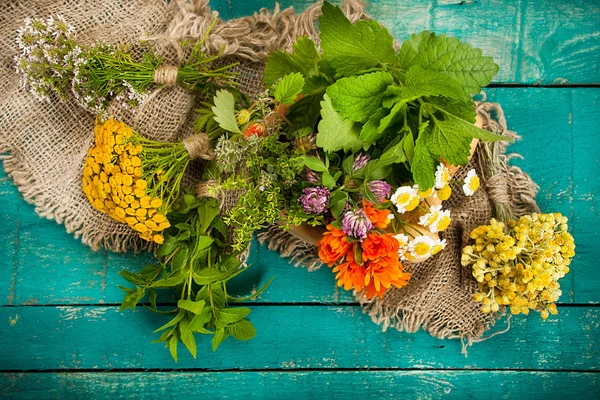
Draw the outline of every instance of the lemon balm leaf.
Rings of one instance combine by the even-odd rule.
[[[360,126],[356,123],[350,120],[344,118],[333,108],[330,97],[326,94],[321,102],[321,115],[322,119],[318,125],[318,132],[316,141],[317,145],[327,152],[334,152],[340,150],[348,151],[349,150],[356,151],[363,146],[363,141],[359,139],[360,130]]]
[[[481,49],[474,48],[469,44],[461,42],[457,38],[439,35],[429,31],[424,31],[418,34],[414,34],[403,43],[397,57],[398,63],[403,70],[407,71],[414,66],[419,66],[426,70],[442,72],[452,78],[470,94],[480,93],[481,87],[486,86],[490,83],[494,75],[498,72],[499,68],[494,62],[492,57],[483,56]]]
[[[393,46],[394,39],[387,30],[374,20],[366,21],[359,21],[353,24],[348,20],[341,9],[325,1],[322,8],[323,13],[319,20],[321,47],[323,51],[323,58],[335,69],[336,73],[342,76],[349,76],[376,66],[380,64],[394,64],[396,53]]]

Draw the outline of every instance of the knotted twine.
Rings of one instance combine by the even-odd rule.
[[[19,78],[14,71],[13,59],[18,51],[15,41],[17,30],[25,17],[43,17],[60,14],[78,29],[78,40],[87,45],[98,41],[135,46],[140,39],[151,42],[167,66],[182,64],[190,52],[178,44],[183,40],[196,40],[204,36],[217,14],[208,8],[208,0],[177,1],[151,0],[133,0],[124,4],[121,0],[77,0],[66,3],[61,0],[18,0],[0,4],[0,91],[7,94],[0,101],[0,152],[9,152],[2,165],[27,201],[34,204],[39,215],[64,224],[66,229],[95,250],[102,246],[113,251],[140,250],[148,246],[130,228],[93,209],[81,191],[81,175],[86,153],[93,142],[94,116],[83,110],[73,101],[41,103],[20,89]],[[413,332],[421,328],[440,338],[460,338],[470,341],[480,337],[494,322],[495,315],[482,313],[471,297],[477,285],[469,270],[460,266],[460,251],[473,227],[487,222],[501,203],[516,217],[535,210],[536,187],[520,169],[508,166],[503,143],[491,148],[479,148],[469,167],[475,167],[484,179],[480,190],[472,197],[454,196],[445,207],[452,209],[453,221],[444,236],[448,243],[447,249],[424,263],[408,266],[414,277],[406,288],[389,290],[385,297],[368,302],[358,299],[372,319],[384,327]],[[300,14],[295,14],[292,8],[281,10],[277,4],[272,12],[263,9],[251,16],[216,23],[211,34],[203,44],[203,50],[213,54],[222,50],[222,54],[241,63],[238,67],[240,89],[252,97],[263,91],[262,78],[265,56],[274,49],[290,50],[297,37],[305,35],[318,42],[315,20],[320,14],[320,3],[316,3]],[[194,109],[200,105],[201,97],[177,86],[175,67],[164,67],[155,72],[155,80],[163,86],[151,94],[137,110],[128,110],[113,102],[108,109],[109,114],[128,124],[139,133],[153,140],[172,141],[193,135]],[[258,237],[270,247],[313,269],[320,266],[314,247],[275,227],[271,227]],[[499,105],[482,102],[477,108],[487,130],[510,136]],[[360,0],[343,1],[342,8],[352,22],[366,17]],[[183,141],[189,152],[204,160],[213,157],[210,147],[196,145],[195,141]],[[193,162],[185,182],[192,185],[201,175],[201,162]],[[209,183],[203,186],[206,193],[219,197]],[[236,201],[235,197],[222,202],[228,207]],[[461,180],[466,170],[460,170],[456,177]],[[460,192],[460,187],[453,187],[455,194]],[[102,21],[97,15],[108,15]]]

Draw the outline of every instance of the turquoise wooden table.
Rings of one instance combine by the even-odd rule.
[[[530,398],[549,399],[568,394],[574,398],[600,398],[600,267],[600,47],[600,4],[597,0],[545,1],[371,0],[366,9],[402,41],[412,32],[427,29],[460,37],[494,57],[501,68],[493,85],[486,90],[489,99],[503,104],[509,126],[524,137],[510,148],[525,157],[513,162],[526,170],[541,185],[538,201],[543,210],[561,212],[567,216],[578,247],[571,273],[561,282],[564,291],[558,306],[559,315],[544,322],[536,315],[513,317],[511,331],[470,347],[468,358],[463,357],[459,341],[438,340],[423,332],[409,334],[390,331],[383,333],[362,311],[350,295],[336,288],[332,273],[326,268],[313,273],[292,266],[264,247],[253,246],[251,258],[252,268],[236,286],[241,293],[276,277],[270,288],[254,303],[251,318],[259,333],[252,342],[227,341],[213,354],[208,340],[199,340],[197,360],[183,351],[177,364],[162,346],[149,343],[157,337],[150,332],[164,320],[140,308],[132,315],[117,312],[123,294],[116,286],[125,282],[116,274],[123,268],[138,269],[147,258],[90,251],[52,221],[39,219],[3,172],[0,176],[0,398],[180,398],[203,394],[203,398],[432,398]],[[263,7],[274,7],[273,0],[219,0],[210,2],[225,18],[247,15]],[[309,0],[283,1],[302,10]]]

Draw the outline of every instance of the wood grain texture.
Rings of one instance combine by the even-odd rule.
[[[563,2],[552,0],[520,0],[516,1],[496,0],[469,1],[457,0],[369,0],[367,4],[367,12],[390,30],[397,40],[403,41],[413,33],[428,29],[437,33],[455,36],[483,50],[484,54],[494,57],[500,69],[494,83],[555,84],[600,83],[600,4],[595,0],[578,0]],[[263,7],[272,9],[276,2],[272,0],[217,0],[210,3],[224,18],[233,18],[251,14]],[[284,0],[279,3],[284,7],[293,6],[299,11],[315,2],[306,0]]]
[[[552,399],[559,395],[567,395],[574,399],[585,398],[598,398],[600,394],[600,375],[591,373],[486,371],[403,371],[265,372],[227,372],[221,373],[199,372],[135,372],[33,373],[0,374],[0,394],[6,399],[38,400],[43,399],[114,399],[187,399],[192,398],[247,399],[254,398],[267,400],[284,398],[301,399],[347,398],[374,399],[400,398],[405,399],[514,399],[543,400]]]
[[[103,369],[156,368],[202,368],[214,370],[242,369],[371,368],[407,368],[563,370],[598,370],[600,366],[600,308],[560,308],[558,317],[543,322],[537,315],[513,317],[511,331],[470,347],[467,359],[461,353],[461,341],[436,339],[423,332],[417,334],[401,333],[391,329],[383,333],[358,306],[251,306],[250,319],[256,327],[257,336],[249,342],[225,341],[214,354],[211,350],[209,338],[198,336],[198,355],[195,361],[182,347],[179,362],[175,363],[162,345],[150,343],[159,336],[150,332],[168,321],[168,317],[156,315],[145,311],[119,313],[116,307],[73,306],[59,307],[0,307],[0,364],[4,370]],[[498,323],[498,329],[506,328],[506,319]]]
[[[510,128],[518,131],[522,138],[509,148],[524,157],[512,161],[527,171],[540,186],[538,201],[543,211],[560,212],[569,217],[577,248],[571,271],[561,282],[563,289],[562,303],[584,304],[600,302],[600,276],[595,265],[600,256],[600,232],[596,227],[600,225],[600,179],[594,179],[599,169],[600,127],[600,88],[499,88],[486,90],[490,100],[502,103]],[[0,273],[4,279],[0,280],[0,304],[114,304],[121,301],[123,295],[117,286],[127,283],[117,275],[122,268],[135,270],[151,259],[151,255],[135,256],[91,251],[53,222],[39,219],[30,206],[17,196],[16,189],[5,178],[0,187],[0,217],[8,225],[15,228],[3,231],[5,239],[0,242],[0,252],[11,256],[0,259]],[[282,303],[286,302],[345,303],[354,302],[351,294],[336,287],[333,276],[327,267],[309,274],[304,268],[296,268],[265,247],[254,245],[250,257],[251,269],[238,277],[232,287],[237,294],[244,294],[260,286],[275,275],[274,284],[259,298],[261,302]],[[169,301],[170,297],[165,295],[161,301]]]

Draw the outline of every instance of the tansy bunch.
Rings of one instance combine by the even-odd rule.
[[[384,232],[390,221],[390,211],[385,209],[378,209],[370,202],[363,200],[361,209],[354,211],[348,211],[344,216],[341,229],[333,224],[329,224],[321,240],[317,243],[320,259],[337,273],[336,277],[339,287],[343,286],[345,290],[363,291],[364,296],[369,299],[375,296],[382,298],[387,290],[393,286],[399,288],[405,286],[410,278],[410,274],[405,272],[400,262],[399,255],[400,244],[393,234]]]
[[[179,194],[182,177],[190,160],[190,156],[183,143],[160,143],[143,138],[124,123],[110,119],[104,123],[97,122],[95,129],[95,146],[88,151],[83,172],[83,191],[94,207],[100,211],[107,213],[114,219],[127,224],[138,233],[142,239],[162,244],[164,239],[161,232],[170,226],[166,216]]]
[[[568,232],[567,218],[558,213],[553,214],[533,214],[522,217],[517,221],[509,221],[507,225],[492,219],[489,225],[478,227],[471,232],[470,236],[476,243],[463,249],[462,265],[473,267],[473,276],[478,280],[479,290],[474,296],[475,300],[483,303],[482,312],[497,312],[501,306],[509,306],[512,314],[528,314],[530,309],[539,311],[543,319],[557,312],[555,303],[562,294],[558,280],[568,273],[575,246],[573,238]]]

